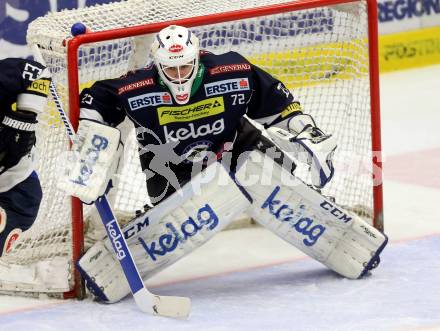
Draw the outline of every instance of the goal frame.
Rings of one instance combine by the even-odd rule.
[[[80,89],[78,69],[78,52],[81,45],[91,43],[155,33],[172,24],[188,27],[196,27],[207,23],[212,24],[275,14],[354,2],[346,0],[300,0],[277,5],[272,5],[195,17],[134,26],[82,34],[66,40],[68,69],[67,67],[67,75],[69,83],[68,99],[70,120],[75,131],[78,127],[79,109],[79,97]],[[383,232],[383,196],[381,150],[381,137],[378,50],[378,17],[376,0],[366,0],[368,17],[368,31],[369,73],[370,89],[372,158],[374,183],[373,190],[373,226]],[[73,196],[71,203],[72,225],[72,258],[75,264],[80,258],[84,251],[83,218],[83,210],[81,201]],[[76,269],[74,275],[74,290],[64,293],[65,298],[81,297],[85,296],[81,277]]]

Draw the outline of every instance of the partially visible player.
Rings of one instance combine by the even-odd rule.
[[[44,66],[37,62],[18,58],[8,58],[0,61],[0,256],[8,251],[21,232],[25,231],[30,228],[36,218],[42,197],[42,191],[38,177],[34,169],[34,156],[33,151],[36,140],[35,130],[37,123],[37,115],[42,112],[47,101],[47,95],[49,90],[50,78],[49,71]]]

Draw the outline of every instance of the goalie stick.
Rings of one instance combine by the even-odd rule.
[[[152,293],[146,288],[140,275],[124,236],[111,208],[106,195],[103,195],[94,202],[102,221],[117,258],[120,263],[125,275],[136,303],[141,311],[157,315],[171,317],[186,317],[190,314],[191,304],[190,299],[186,297],[168,296],[159,296]],[[49,87],[53,100],[66,128],[67,133],[72,143],[75,138],[75,132],[63,108],[54,83],[52,80]],[[32,49],[35,59],[44,65],[46,64],[37,45],[33,45]]]

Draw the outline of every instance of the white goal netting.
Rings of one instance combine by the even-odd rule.
[[[69,111],[69,87],[67,52],[64,40],[70,37],[70,28],[74,22],[82,22],[94,32],[125,28],[180,19],[184,19],[201,41],[201,47],[216,53],[232,50],[238,51],[252,62],[283,81],[301,103],[305,112],[312,114],[320,127],[326,132],[334,134],[339,142],[335,158],[336,173],[332,182],[323,190],[323,194],[333,197],[338,203],[358,212],[372,223],[373,214],[372,143],[371,116],[372,110],[370,98],[371,89],[370,76],[367,2],[359,1],[336,5],[324,5],[317,1],[303,9],[302,1],[290,2],[290,7],[282,5],[288,1],[272,0],[180,0],[129,0],[112,4],[48,14],[32,22],[28,31],[28,43],[39,45],[47,65],[50,69],[66,110]],[[72,230],[71,223],[72,215],[70,199],[56,188],[58,156],[70,146],[65,131],[52,100],[49,100],[47,112],[39,117],[38,142],[37,146],[40,157],[38,172],[42,182],[44,197],[37,220],[32,228],[21,236],[9,253],[0,260],[4,263],[23,266],[65,257],[68,268],[72,271]],[[78,54],[78,70],[80,90],[97,80],[121,76],[129,70],[143,66],[149,61],[148,46],[152,35],[139,35],[133,30],[136,36],[81,45]],[[140,170],[134,137],[127,123],[127,139],[124,166],[119,174],[117,187],[112,193],[114,209],[119,217],[129,218],[147,202],[144,176]],[[23,285],[0,281],[0,290],[23,290]],[[65,288],[46,287],[45,291],[61,292],[69,291],[74,285],[71,276]],[[206,16],[214,14],[223,14],[237,10],[234,19],[220,23],[220,16]],[[38,286],[25,285],[24,291],[45,290],[41,280]],[[305,181],[310,181],[305,167],[297,172]],[[254,9],[275,4],[278,10],[264,11]],[[85,222],[85,233],[92,229],[94,222]]]

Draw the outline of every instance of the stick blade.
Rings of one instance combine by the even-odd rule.
[[[161,296],[155,295],[151,293],[144,288],[134,294],[133,296],[137,305],[141,311],[156,315],[177,318],[184,318],[188,317],[191,309],[191,303],[190,299],[186,297],[166,296]]]
[[[191,308],[191,303],[190,299],[186,297],[168,296],[157,296],[156,294],[153,307],[154,314],[157,315],[178,318],[186,318],[189,316]]]

